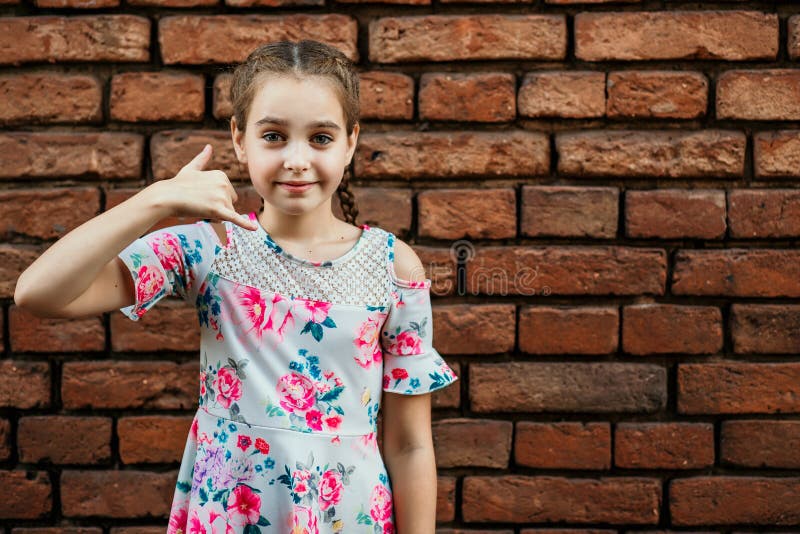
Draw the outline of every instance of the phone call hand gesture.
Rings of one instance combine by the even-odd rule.
[[[239,214],[234,208],[234,203],[238,200],[238,196],[227,175],[221,170],[204,170],[210,160],[213,152],[211,145],[206,145],[202,151],[180,170],[176,176],[162,183],[174,215],[209,219],[213,222],[226,220],[249,230],[257,230],[257,222],[252,220],[246,215]]]

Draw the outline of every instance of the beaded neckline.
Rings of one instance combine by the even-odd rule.
[[[258,220],[255,212],[250,212],[249,217],[257,224],[257,231],[263,239],[265,244],[278,254],[288,259],[301,264],[317,267],[331,267],[347,260],[355,254],[361,246],[365,240],[365,234],[370,227],[366,224],[362,224],[358,226],[362,231],[354,246],[342,255],[334,259],[319,261],[314,261],[292,255],[277,243],[262,226]]]

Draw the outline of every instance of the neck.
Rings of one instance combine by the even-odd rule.
[[[339,228],[339,221],[333,216],[330,199],[318,206],[314,211],[298,214],[289,214],[273,208],[271,210],[269,204],[265,205],[264,211],[258,216],[258,220],[270,235],[276,238],[290,241],[307,243],[311,244],[329,240]]]

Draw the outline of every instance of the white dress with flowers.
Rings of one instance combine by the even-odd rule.
[[[165,295],[178,295],[196,306],[201,331],[199,405],[188,435],[171,508],[168,533],[394,533],[394,519],[391,483],[376,441],[376,420],[383,391],[410,395],[427,393],[453,383],[458,379],[433,346],[429,279],[419,283],[398,279],[393,268],[393,233],[361,224],[362,234],[355,246],[338,259],[319,263],[293,256],[280,247],[261,226],[253,232],[226,221],[227,242],[222,244],[208,220],[156,230],[133,242],[119,254],[131,272],[136,290],[136,303],[119,310],[135,322]]]

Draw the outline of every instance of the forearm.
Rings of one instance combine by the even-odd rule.
[[[437,479],[434,451],[432,447],[420,447],[405,452],[387,456],[385,461],[391,481],[396,522],[395,528],[396,534],[434,534],[436,519]]]
[[[82,224],[62,237],[41,254],[18,278],[14,298],[18,303],[23,302],[33,309],[46,310],[58,310],[66,306],[82,294],[92,283],[106,264],[127,246],[170,212],[160,196],[160,188],[154,183],[122,203]]]

